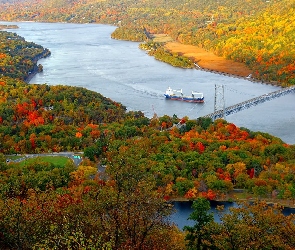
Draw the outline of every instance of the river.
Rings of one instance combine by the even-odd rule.
[[[128,110],[140,110],[150,119],[155,113],[159,116],[167,115],[171,116],[176,115],[180,118],[187,116],[192,119],[214,112],[215,85],[224,86],[225,107],[280,89],[275,86],[253,82],[243,79],[192,69],[183,69],[174,67],[156,60],[138,48],[139,43],[111,39],[110,35],[116,27],[107,25],[93,24],[40,23],[26,22],[0,22],[6,24],[17,24],[20,29],[8,30],[18,34],[26,39],[49,49],[53,54],[49,57],[38,61],[44,66],[44,72],[38,74],[31,79],[30,83],[55,85],[59,84],[84,87],[100,93],[105,96],[126,106]],[[251,130],[269,133],[280,138],[286,143],[295,144],[295,92],[225,117],[227,121],[235,123],[238,127],[245,127]],[[189,94],[193,91],[203,92],[205,97],[205,104],[196,104],[165,100],[163,95],[168,85],[174,89],[183,89],[184,94]]]

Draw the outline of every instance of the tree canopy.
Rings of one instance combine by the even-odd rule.
[[[149,39],[151,34],[165,33],[180,43],[199,46],[211,51],[220,56],[244,63],[252,70],[252,77],[267,82],[274,82],[283,86],[295,83],[294,60],[295,53],[294,48],[294,2],[285,0],[266,1],[258,0],[243,1],[239,0],[213,1],[195,1],[191,0],[175,1],[154,0],[150,1],[135,1],[124,0],[108,1],[90,0],[85,1],[25,0],[10,1],[0,1],[0,20],[17,21],[21,20],[30,21],[54,22],[101,23],[119,26],[112,35],[113,38],[135,41],[144,41]],[[160,59],[177,66],[187,67],[186,63],[175,63],[176,60],[171,58],[167,61],[167,55],[162,53]],[[160,49],[156,55],[160,55]]]
[[[191,120],[187,117],[168,116],[147,118],[139,111],[127,112],[124,106],[85,88],[28,84],[24,82],[36,66],[36,58],[50,55],[49,51],[12,33],[0,32],[1,41],[0,50],[0,160],[0,249],[99,249],[172,250],[185,249],[185,242],[190,249],[244,249],[248,247],[252,249],[294,249],[294,216],[283,216],[279,204],[273,207],[261,201],[266,199],[291,205],[295,198],[295,145],[289,145],[269,134],[238,127],[221,119],[213,121],[207,117]],[[55,164],[38,160],[23,164],[6,160],[9,154],[16,154],[67,151],[84,151],[84,161],[77,168],[70,160],[63,164]],[[232,209],[230,213],[221,217],[221,224],[214,223],[208,211],[210,199],[228,200],[232,189],[244,189],[248,199],[257,199],[259,203],[248,204]],[[176,198],[194,200],[194,211],[189,218],[196,221],[195,227],[186,227],[186,235],[175,227],[167,217],[173,211],[169,201]],[[83,6],[80,2],[68,1],[66,5],[62,2],[48,1],[46,7],[55,12],[45,14],[61,17],[61,6],[76,8]],[[2,13],[4,7],[6,17],[12,16],[9,2],[0,0]],[[31,7],[41,7],[38,17],[42,16],[42,5],[20,0],[14,7],[31,3]],[[30,18],[35,17],[30,8],[21,8],[14,13],[24,14],[24,9]],[[110,6],[107,15],[101,18],[105,21],[117,14]],[[200,31],[216,27],[212,24],[200,27]],[[158,2],[155,6],[160,11],[164,11]],[[235,16],[228,14],[229,24]],[[173,10],[162,17],[173,15]],[[130,5],[123,4],[117,8],[123,8]],[[237,32],[233,26],[229,32]],[[249,15],[259,13],[254,10]],[[104,6],[107,2],[98,2]],[[126,12],[133,11],[127,7]]]

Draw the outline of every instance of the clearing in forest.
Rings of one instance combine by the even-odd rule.
[[[251,70],[243,63],[235,62],[232,60],[228,60],[222,57],[217,56],[211,52],[207,51],[204,49],[196,46],[190,45],[186,45],[176,42],[167,42],[164,47],[171,52],[175,53],[179,53],[186,57],[193,58],[196,63],[203,69],[212,71],[216,71],[222,73],[244,77],[246,77],[251,74]]]

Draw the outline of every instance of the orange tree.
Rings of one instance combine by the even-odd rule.
[[[294,215],[285,216],[282,212],[282,208],[279,206],[272,206],[268,205],[264,202],[259,202],[252,204],[246,203],[234,208],[230,208],[230,212],[226,214],[221,215],[221,223],[216,223],[214,222],[205,227],[204,231],[210,234],[210,240],[204,239],[203,243],[206,243],[210,249],[243,249],[247,248],[254,249],[294,249],[295,245],[294,236]]]

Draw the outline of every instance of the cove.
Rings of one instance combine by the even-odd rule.
[[[189,215],[194,211],[191,207],[193,202],[191,201],[173,201],[172,204],[174,206],[175,212],[169,217],[170,221],[176,225],[182,231],[184,226],[192,226],[194,225],[194,221],[190,220],[188,220]],[[230,208],[232,207],[236,207],[239,205],[238,204],[234,202],[220,201],[210,201],[211,208],[209,212],[213,213],[214,218],[215,222],[220,222],[220,218],[223,214],[228,213]],[[293,208],[285,207],[282,212],[285,215],[295,214],[295,208]],[[221,212],[217,210],[217,206],[221,206],[222,205],[224,206],[224,210]]]
[[[192,226],[194,225],[194,221],[190,220],[188,220],[189,215],[194,211],[191,207],[193,202],[191,201],[173,201],[172,204],[175,210],[175,214],[174,212],[170,217],[171,222],[173,222],[178,228],[182,230],[184,226]],[[224,202],[210,201],[211,208],[209,212],[213,213],[214,219],[216,222],[220,222],[220,215],[229,211],[229,208],[238,206],[237,205],[237,204],[233,202]],[[216,210],[217,206],[221,206],[222,204],[224,207],[223,213]]]

